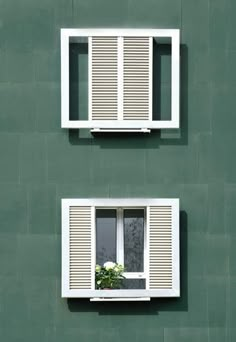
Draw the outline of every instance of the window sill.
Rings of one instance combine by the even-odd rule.
[[[141,129],[135,128],[130,128],[124,129],[126,128],[121,129],[111,128],[95,128],[90,130],[91,133],[98,133],[109,132],[109,133],[113,132],[117,133],[121,132],[125,132],[142,133],[150,133],[151,131],[150,129],[146,128],[139,128]]]
[[[93,302],[99,302],[103,301],[101,302],[114,301],[120,301],[118,302],[123,301],[149,301],[152,299],[149,297],[129,297],[131,298],[127,297],[113,298],[104,298],[106,297],[102,298],[96,297],[94,298],[90,298],[90,301]]]
[[[62,289],[62,297],[67,298],[88,298],[113,299],[117,299],[118,301],[122,298],[132,298],[137,299],[141,298],[168,297],[179,297],[180,295],[179,289],[159,289],[153,290],[143,289],[137,290],[131,289],[123,290],[125,289],[116,290],[112,289],[112,290],[71,290],[65,291],[65,289]]]

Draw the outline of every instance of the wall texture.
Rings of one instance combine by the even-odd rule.
[[[236,180],[235,141],[236,57],[235,20],[236,0],[61,0],[0,0],[0,228],[0,339],[7,342],[102,341],[215,342],[236,341],[235,317],[236,313]],[[89,132],[72,132],[60,129],[60,74],[59,31],[60,27],[136,27],[181,28],[181,130],[163,131],[144,136],[91,136]],[[181,299],[153,300],[149,303],[107,303],[99,304],[76,300],[60,299],[60,198],[65,197],[96,197],[179,197],[181,201]],[[86,80],[78,106],[82,112],[86,110]],[[162,55],[163,72],[169,68],[169,53]],[[168,90],[168,71],[162,78],[162,88]],[[164,96],[161,106],[166,109],[169,105]]]

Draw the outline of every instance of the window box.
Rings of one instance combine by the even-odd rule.
[[[62,297],[71,297],[90,298],[94,300],[102,300],[116,298],[123,300],[148,300],[152,297],[176,297],[180,296],[179,273],[179,199],[62,199]],[[124,285],[119,289],[105,290],[95,289],[95,265],[108,260],[124,264],[126,271]]]

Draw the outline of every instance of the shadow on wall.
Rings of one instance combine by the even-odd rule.
[[[73,145],[91,145],[89,144],[99,145],[101,148],[114,149],[130,148],[131,144],[134,149],[145,148],[158,148],[162,145],[188,145],[188,49],[186,45],[181,45],[180,72],[180,129],[164,130],[152,130],[150,134],[132,133],[94,133],[93,135],[87,130],[86,134],[81,133],[83,130],[69,129],[69,142]],[[80,87],[88,88],[88,80],[84,80],[84,63],[82,68],[79,64],[87,53],[86,44],[72,44],[70,62],[70,116],[71,120],[83,119],[87,119],[87,107],[88,98],[85,99],[85,90]],[[166,115],[162,116],[161,111],[167,106],[162,104],[163,100],[166,103],[165,94],[167,99],[170,104],[168,77],[164,76],[165,80],[162,80],[162,69],[166,67],[166,57],[171,57],[171,52],[170,45],[165,44],[160,45],[156,48],[154,43],[154,58],[155,60],[153,68],[153,101],[154,119],[169,119]]]
[[[70,120],[87,120],[87,113],[86,115],[87,110],[88,100],[85,100],[85,89],[87,90],[88,86],[87,73],[86,69],[88,68],[88,43],[70,43],[69,46],[69,54],[70,58],[69,67],[69,74],[70,82],[69,86],[70,92],[69,90],[70,99],[69,97],[70,105],[70,111],[69,116]]]
[[[159,311],[172,311],[176,312],[181,311],[188,311],[188,289],[187,285],[188,281],[188,271],[187,267],[188,263],[187,244],[188,237],[187,235],[188,231],[187,226],[188,226],[187,215],[185,211],[181,211],[180,214],[180,272],[181,276],[180,278],[181,296],[178,298],[152,298],[150,302],[99,302],[90,302],[89,299],[68,299],[68,307],[71,312],[97,312],[101,315],[139,315],[158,314]]]

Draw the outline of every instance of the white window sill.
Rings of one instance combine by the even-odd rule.
[[[90,130],[91,133],[96,133],[111,132],[109,133],[114,132],[118,133],[121,132],[125,132],[142,133],[150,133],[151,131],[150,129],[146,128],[139,128],[141,129],[136,128],[132,129],[132,128],[123,129],[109,128],[95,128]]]
[[[103,301],[101,302],[114,301],[149,301],[152,299],[149,297],[129,297],[131,298],[127,297],[113,298],[102,298],[97,297],[93,298],[90,298],[90,301],[93,302],[99,302]]]
[[[72,290],[66,291],[62,288],[62,297],[69,298],[88,298],[113,299],[117,299],[118,301],[122,298],[132,298],[137,299],[141,298],[164,297],[179,297],[180,295],[179,289],[175,289],[171,289],[145,290],[146,289],[139,290],[129,289],[125,290],[123,289],[117,290],[111,289],[113,290]]]

